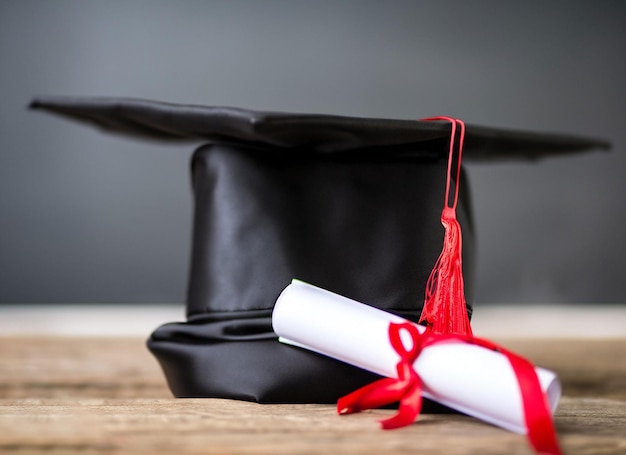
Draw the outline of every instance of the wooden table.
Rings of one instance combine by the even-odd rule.
[[[422,454],[532,454],[524,438],[462,415],[422,415],[417,424],[395,431],[378,430],[377,419],[394,411],[377,410],[349,416],[338,417],[332,405],[263,405],[218,399],[174,399],[167,388],[158,365],[145,348],[144,340],[136,338],[43,337],[14,336],[0,338],[0,453],[31,454],[235,454],[239,453],[298,454],[346,453],[353,454],[409,453]],[[626,454],[626,339],[575,340],[495,339],[540,365],[558,371],[565,389],[555,421],[564,451],[571,454]]]

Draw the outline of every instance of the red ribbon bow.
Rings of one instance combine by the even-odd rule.
[[[389,341],[400,357],[397,367],[398,378],[384,378],[363,387],[339,399],[337,405],[338,414],[349,414],[380,407],[395,402],[400,402],[397,414],[380,422],[383,429],[394,429],[412,424],[418,418],[422,405],[422,382],[413,365],[422,350],[427,346],[447,342],[465,342],[496,351],[506,356],[510,363],[516,376],[521,393],[528,440],[537,453],[556,455],[561,454],[547,398],[542,389],[533,365],[526,359],[488,340],[459,335],[420,334],[415,324],[407,323],[389,323]],[[412,342],[410,349],[406,348],[401,338],[401,333],[404,329],[410,335]]]

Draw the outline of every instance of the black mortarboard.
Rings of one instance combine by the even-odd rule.
[[[371,374],[340,362],[278,343],[271,327],[271,311],[278,295],[295,277],[416,321],[421,313],[427,279],[441,250],[443,232],[440,217],[444,198],[450,123],[251,111],[243,109],[179,105],[128,99],[88,98],[41,98],[30,106],[99,126],[104,130],[154,140],[193,140],[205,143],[195,151],[192,160],[192,178],[195,203],[193,242],[187,299],[187,322],[165,324],[154,331],[147,344],[161,364],[173,394],[179,397],[223,397],[265,402],[329,403],[375,378]],[[464,152],[465,160],[528,159],[608,147],[605,141],[571,136],[522,132],[467,125]],[[472,217],[466,178],[462,176],[457,214],[463,230],[463,264],[468,311],[470,315],[474,251]]]

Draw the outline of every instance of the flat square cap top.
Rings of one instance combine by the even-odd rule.
[[[445,122],[381,119],[330,115],[266,112],[227,107],[184,105],[135,99],[108,98],[43,97],[34,100],[29,107],[47,111],[82,122],[94,125],[106,131],[145,139],[175,141],[237,142],[268,146],[280,153],[290,154],[296,149],[318,154],[335,154],[366,149],[382,154],[381,158],[433,156],[446,153],[441,143],[450,136],[450,124]],[[546,156],[610,148],[610,144],[604,140],[578,136],[529,132],[469,125],[467,126],[464,155],[469,160],[502,159],[536,159]]]

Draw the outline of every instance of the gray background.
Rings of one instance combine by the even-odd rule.
[[[186,103],[235,106],[260,109],[408,118],[445,114],[463,118],[469,123],[597,136],[613,141],[613,151],[536,162],[471,165],[469,169],[477,218],[479,252],[476,300],[483,303],[606,303],[626,301],[626,213],[623,200],[626,188],[626,1],[573,2],[323,1],[0,1],[0,7],[0,302],[179,302],[184,299],[191,231],[191,198],[187,164],[193,147],[152,144],[114,137],[25,108],[34,95],[128,96]]]

